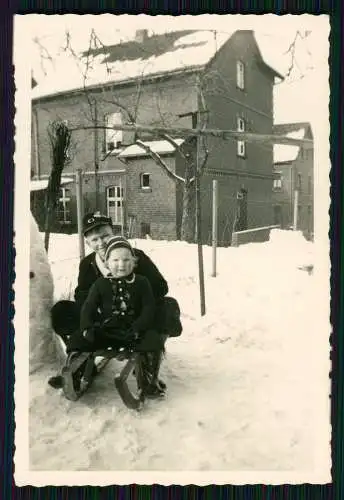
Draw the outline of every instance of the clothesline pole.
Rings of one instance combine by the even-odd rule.
[[[212,183],[212,188],[213,186],[212,193],[213,197],[212,199],[213,203],[212,210],[212,277],[216,277],[217,273],[217,244],[218,236],[217,232],[218,226],[218,182],[215,178]]]
[[[79,246],[79,250],[80,260],[85,257],[85,250],[83,233],[82,229],[83,207],[82,183],[82,170],[79,168],[76,172],[76,190],[77,212],[77,224],[78,228]]]

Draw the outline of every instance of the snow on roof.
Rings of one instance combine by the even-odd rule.
[[[274,163],[281,163],[294,161],[298,157],[300,147],[291,145],[282,145],[278,144],[274,146]],[[301,127],[300,129],[284,134],[287,137],[297,139],[302,139],[305,137],[306,129]]]
[[[171,143],[165,140],[158,140],[156,141],[143,141],[144,144],[149,147],[152,151],[156,153],[161,154],[173,153],[175,150]],[[148,154],[141,146],[137,144],[133,144],[124,149],[118,156],[119,157],[123,158],[141,156],[148,156]],[[174,141],[180,146],[185,140],[179,138]]]
[[[96,85],[122,82],[143,77],[164,74],[174,71],[201,68],[208,63],[237,30],[222,32],[207,30],[185,30],[153,35],[146,38],[142,44],[133,40],[95,48],[83,53],[79,62],[73,57],[63,54],[54,61],[54,69],[33,89],[31,94],[33,99]],[[260,49],[263,60],[267,59],[266,63],[270,66],[273,62],[270,55],[273,44],[268,44],[263,40]],[[87,58],[88,56],[88,64],[87,78],[84,77]],[[274,62],[278,61],[275,56]]]
[[[40,179],[38,180],[31,180],[30,183],[30,191],[37,191],[44,190],[47,188],[48,184],[48,179]],[[61,178],[61,185],[65,185],[74,182],[73,178],[62,177],[64,178]]]

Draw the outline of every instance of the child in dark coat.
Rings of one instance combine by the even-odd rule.
[[[106,246],[104,262],[109,272],[108,276],[100,276],[90,288],[88,295],[82,306],[80,316],[80,330],[72,335],[67,347],[67,351],[90,351],[110,347],[116,348],[122,346],[126,346],[135,343],[135,348],[142,351],[162,350],[163,344],[161,337],[152,329],[155,316],[155,300],[150,283],[146,277],[134,273],[135,263],[135,254],[129,242],[125,238],[116,236],[109,239]]]

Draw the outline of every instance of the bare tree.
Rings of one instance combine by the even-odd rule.
[[[45,217],[45,248],[48,252],[50,234],[55,215],[59,190],[60,190],[62,173],[65,166],[68,162],[68,151],[70,146],[71,134],[66,124],[62,122],[53,122],[50,126],[48,131],[51,145],[51,155],[52,167],[46,192],[45,207],[46,212]]]

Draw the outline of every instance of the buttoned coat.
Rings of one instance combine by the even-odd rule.
[[[128,279],[123,278],[117,279],[106,277],[99,277],[91,287],[87,297],[82,306],[80,320],[80,331],[86,330],[92,327],[97,323],[108,328],[112,328],[122,330],[130,329],[138,333],[143,332],[153,326],[155,311],[155,301],[151,286],[147,278],[135,274]],[[123,304],[123,309],[115,304]]]

